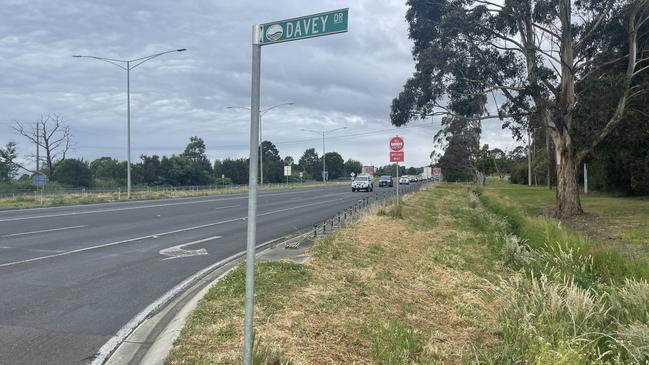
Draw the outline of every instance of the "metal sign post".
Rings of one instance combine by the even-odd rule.
[[[400,185],[399,176],[399,164],[397,161],[396,166],[396,172],[397,186],[396,190],[397,204],[397,208],[399,208],[399,189]]]
[[[252,70],[250,147],[248,205],[246,263],[246,274],[243,365],[252,365],[253,339],[254,281],[256,238],[257,182],[259,156],[258,144],[259,136],[260,82],[261,46],[265,45],[346,32],[348,28],[348,9],[341,9],[332,11],[274,22],[254,25],[252,32]]]
[[[291,170],[291,166],[289,165],[285,165],[284,168],[284,175],[286,178],[286,182],[288,186],[289,183],[289,176],[293,175],[292,174]]]
[[[403,149],[405,144],[403,138],[397,136],[390,139],[389,143],[390,151],[390,162],[396,162],[396,166],[397,172],[396,170],[397,188],[396,192],[397,202],[397,208],[400,204],[399,193],[399,184],[400,186],[399,177],[399,162],[404,162],[404,154]]]

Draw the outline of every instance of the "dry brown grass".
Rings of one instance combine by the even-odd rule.
[[[349,260],[314,260],[309,264],[314,274],[310,285],[291,299],[288,305],[292,310],[259,327],[259,332],[266,340],[280,344],[286,355],[296,364],[309,364],[372,363],[372,329],[392,319],[399,319],[418,331],[424,344],[424,357],[450,364],[459,363],[467,347],[489,337],[486,322],[479,323],[459,312],[461,308],[484,305],[474,289],[482,285],[481,280],[471,273],[437,266],[430,259],[430,254],[444,244],[444,234],[438,230],[424,231],[411,231],[406,222],[374,216],[369,216],[362,219],[355,228],[341,232],[331,244],[345,246]],[[361,257],[373,244],[383,248],[383,255],[370,264],[363,266]],[[324,309],[322,303],[340,300],[341,304],[338,308]]]
[[[467,195],[459,191],[455,194],[438,194],[431,189],[404,200],[404,219],[394,219],[373,214],[364,217],[354,224],[318,241],[310,253],[312,259],[305,265],[309,272],[308,279],[298,287],[278,292],[283,308],[267,315],[264,309],[256,309],[256,335],[265,345],[281,350],[282,358],[293,364],[381,364],[376,355],[375,343],[383,328],[391,321],[396,321],[413,330],[415,336],[421,343],[421,351],[412,355],[407,363],[444,364],[458,364],[470,361],[474,356],[474,349],[487,348],[495,344],[496,310],[482,300],[481,291],[490,284],[464,265],[469,261],[481,264],[483,257],[482,248],[469,245],[458,248],[454,243],[470,237],[448,212],[440,211],[431,215],[437,209],[468,207]],[[201,328],[191,330],[198,336],[212,336],[232,323],[236,323],[236,335],[217,344],[207,338],[214,363],[231,363],[240,357],[242,311],[237,310],[226,317]],[[189,363],[174,355],[174,364]]]

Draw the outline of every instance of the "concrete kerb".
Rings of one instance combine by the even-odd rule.
[[[163,363],[175,340],[180,333],[188,316],[208,290],[245,259],[245,250],[210,266],[193,275],[169,291],[137,315],[117,332],[98,352],[93,360],[91,365],[156,364]],[[292,238],[293,234],[257,244],[258,256],[265,250],[273,246],[278,246],[286,240]]]

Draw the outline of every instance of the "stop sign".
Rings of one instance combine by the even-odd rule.
[[[404,146],[404,142],[402,138],[397,136],[390,139],[389,146],[390,144],[390,149],[393,151],[398,152],[402,150]]]

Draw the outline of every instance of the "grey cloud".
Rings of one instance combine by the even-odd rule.
[[[67,120],[79,142],[75,154],[91,160],[104,154],[124,159],[126,141],[125,72],[112,65],[87,59],[72,58],[73,53],[122,59],[135,58],[169,49],[188,48],[188,52],[167,55],[143,64],[131,73],[133,155],[180,153],[192,134],[205,138],[211,158],[244,157],[248,152],[249,111],[225,109],[229,106],[245,106],[250,104],[250,34],[252,24],[350,6],[350,32],[339,35],[264,47],[262,53],[262,103],[264,107],[292,100],[296,105],[275,109],[263,117],[264,138],[277,143],[280,153],[298,158],[306,148],[322,146],[318,136],[304,132],[299,128],[330,129],[345,125],[349,128],[339,135],[332,135],[327,144],[347,157],[379,165],[387,163],[387,138],[397,131],[389,125],[390,104],[414,69],[404,16],[406,9],[403,0],[379,1],[330,1],[326,4],[295,0],[281,0],[271,3],[259,1],[117,1],[20,1],[0,0],[3,17],[0,27],[0,106],[3,113],[0,122],[0,144],[15,139],[24,155],[32,150],[10,130],[11,120],[35,121],[42,113],[57,112]],[[407,164],[418,165],[426,163],[432,146],[432,138],[439,123],[418,122],[400,131],[408,143]],[[512,143],[508,133],[495,125],[485,126],[483,140],[491,145]]]

